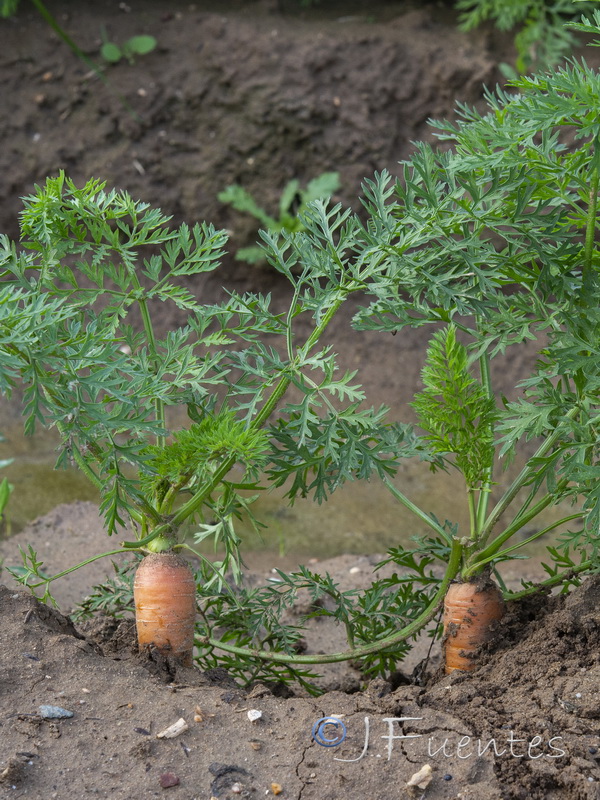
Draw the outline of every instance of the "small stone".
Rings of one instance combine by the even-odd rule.
[[[162,773],[159,779],[160,785],[163,789],[170,788],[179,785],[180,781],[178,777],[173,773]]]
[[[45,719],[64,719],[74,717],[74,712],[65,709],[58,706],[48,705],[40,705],[38,709],[41,717]]]
[[[275,782],[271,783],[271,792],[275,795],[280,795],[283,790],[282,786],[279,784]]]
[[[420,790],[426,789],[432,779],[432,769],[430,765],[426,763],[418,772],[414,773],[406,784],[408,788],[416,787]]]
[[[167,739],[174,738],[188,730],[188,725],[186,721],[182,718],[181,718],[162,731],[156,734],[156,738],[161,739]]]
[[[241,794],[243,789],[242,784],[238,782],[235,782],[231,787],[231,792],[235,794]]]
[[[361,571],[360,567],[356,566],[354,567],[353,567],[349,570],[349,574],[357,574],[361,572]]]
[[[252,709],[247,712],[247,716],[249,720],[253,723],[261,719],[262,715],[262,711],[254,709]]]
[[[446,781],[451,781],[453,778],[454,777],[450,774],[446,774],[443,776],[443,780]]]

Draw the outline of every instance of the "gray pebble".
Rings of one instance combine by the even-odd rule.
[[[47,719],[62,719],[74,717],[74,712],[65,709],[57,706],[49,705],[40,705],[38,710],[42,718]]]

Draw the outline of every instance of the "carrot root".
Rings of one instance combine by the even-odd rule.
[[[164,655],[175,659],[184,665],[191,666],[192,662],[196,608],[196,586],[192,570],[184,559],[173,553],[150,554],[142,560],[137,570],[134,582],[134,596],[139,650],[152,646]]]
[[[447,675],[456,670],[471,671],[478,666],[476,655],[480,647],[491,638],[494,623],[502,617],[504,612],[504,604],[500,590],[493,582],[488,580],[483,582],[463,583],[452,584],[449,588],[444,603],[444,637],[445,671]]]

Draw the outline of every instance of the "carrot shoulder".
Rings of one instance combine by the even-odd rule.
[[[173,553],[150,554],[142,560],[137,570],[134,582],[134,595],[138,641],[140,650],[150,646],[188,666],[192,664],[192,658],[196,609],[196,587],[192,570],[184,559]]]
[[[449,674],[455,670],[471,671],[478,666],[476,656],[478,649],[490,638],[494,622],[500,619],[504,612],[504,604],[500,590],[493,582],[488,580],[484,582],[462,583],[451,584],[446,595],[444,606],[444,636],[445,672]]]

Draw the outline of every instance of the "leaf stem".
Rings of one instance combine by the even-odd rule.
[[[236,462],[235,456],[230,456],[224,460],[211,476],[175,514],[170,523],[166,523],[155,528],[151,536],[163,534],[168,528],[176,529],[187,519],[198,510],[206,499],[234,466]],[[301,350],[304,355],[316,344],[349,293],[360,287],[353,281],[348,287],[338,290],[337,296],[321,320],[315,327]],[[281,376],[271,394],[255,418],[250,424],[251,428],[260,429],[273,412],[291,383],[290,373]]]
[[[475,574],[483,569],[490,561],[500,558],[509,554],[540,538],[563,524],[575,519],[581,519],[582,513],[575,513],[549,525],[527,538],[503,550],[497,550],[490,554],[478,553],[476,555],[479,560],[463,571],[462,576],[466,581]]]
[[[38,583],[24,584],[33,589],[46,585],[71,573],[101,558],[113,555],[122,555],[124,550],[119,549],[97,554],[85,560],[54,575],[47,578],[43,578]],[[11,573],[19,581],[19,576],[10,567],[6,567],[7,571]]]
[[[480,487],[476,513],[476,518],[475,523],[478,538],[483,529],[489,501],[493,476],[493,457],[491,462],[485,470],[485,475]],[[493,398],[493,394],[491,381],[490,360],[487,348],[481,355],[479,360],[481,383],[485,390],[488,398]]]
[[[481,532],[481,543],[484,544],[501,516],[522,488],[536,471],[531,464],[545,455],[556,443],[563,433],[561,425],[557,425],[553,432],[545,439],[532,457],[528,461],[498,502],[490,514]],[[566,421],[574,419],[579,412],[579,408],[575,405],[565,416]]]
[[[589,197],[589,203],[586,221],[585,240],[582,274],[581,299],[585,302],[592,287],[593,267],[593,259],[595,244],[595,235],[599,180],[598,166],[597,165],[599,144],[597,139],[594,143],[594,157],[592,165],[592,173]]]
[[[555,500],[554,494],[547,494],[542,498],[531,508],[524,514],[520,515],[500,534],[496,538],[492,540],[486,548],[476,553],[475,556],[479,561],[488,561],[495,556],[503,543],[509,539],[519,530],[538,515]],[[475,572],[475,566],[467,566],[467,570],[462,574],[466,578]],[[568,485],[568,479],[563,479],[557,486],[558,493]]]
[[[155,365],[159,364],[156,340],[146,298],[139,296],[138,301],[142,317],[145,332],[147,337],[152,359]],[[154,401],[156,420],[164,431],[166,427],[164,403],[161,397],[156,397]],[[156,437],[157,446],[164,448],[166,440],[165,436],[161,434]],[[136,275],[134,278],[138,291],[142,290]]]
[[[427,607],[418,617],[396,633],[381,640],[346,651],[329,654],[299,655],[294,656],[288,654],[234,646],[222,640],[209,637],[200,637],[197,641],[202,644],[211,646],[239,656],[259,658],[266,661],[289,664],[307,664],[334,663],[363,657],[399,643],[409,638],[417,633],[434,617],[451,581],[457,576],[463,547],[457,539],[452,539],[452,548],[447,568],[438,590]]]
[[[511,601],[518,600],[540,591],[546,588],[550,588],[565,582],[571,577],[587,570],[591,569],[593,565],[593,561],[589,559],[564,572],[560,573],[532,586],[518,592],[504,594],[506,600]]]
[[[470,526],[470,536],[471,542],[476,543],[478,538],[477,513],[475,498],[475,489],[470,486],[467,490],[467,495]]]
[[[451,536],[437,522],[411,501],[391,482],[389,478],[384,478],[383,483],[397,500],[416,516],[437,534],[443,538],[445,542],[451,545],[453,540]]]

